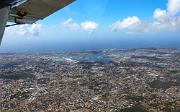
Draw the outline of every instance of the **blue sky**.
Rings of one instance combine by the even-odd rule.
[[[145,21],[150,21],[153,13],[156,8],[159,8],[166,9],[167,0],[121,0],[76,0],[76,2],[75,2],[62,10],[61,10],[50,16],[46,19],[45,20],[40,22],[46,25],[50,25],[55,24],[65,19],[71,18],[76,21],[79,22],[86,21],[88,20],[95,21],[102,25],[109,25],[118,20],[120,20],[125,18],[129,16],[137,16],[144,20]]]
[[[15,26],[16,27],[7,28],[4,37],[2,45],[0,48],[0,52],[17,52],[21,51],[25,52],[32,51],[52,51],[75,50],[102,49],[107,48],[137,48],[160,47],[168,47],[166,48],[180,47],[180,15],[180,0],[76,0],[75,2],[41,21],[39,21],[35,24],[31,25]]]

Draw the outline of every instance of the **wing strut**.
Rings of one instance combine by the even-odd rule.
[[[7,7],[0,9],[0,46],[1,44],[1,43],[3,36],[6,25],[7,21],[8,21],[9,11],[10,11],[10,7]]]

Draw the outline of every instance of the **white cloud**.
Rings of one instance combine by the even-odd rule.
[[[168,9],[167,9],[170,14],[173,15],[174,15],[180,12],[180,0],[168,0]]]
[[[85,21],[87,22],[82,22],[81,24],[81,28],[85,30],[93,30],[97,29],[99,25],[96,23],[92,21]]]
[[[112,27],[114,30],[119,29],[130,29],[138,27],[141,23],[140,19],[138,17],[132,16],[134,17],[128,17],[126,18],[122,21],[118,21],[112,25]]]
[[[72,30],[81,28],[80,27],[80,25],[72,20],[70,17],[68,20],[67,18],[67,20],[63,22],[63,25],[71,29]]]
[[[9,34],[15,34],[24,36],[29,35],[27,36],[31,35],[32,37],[32,35],[35,36],[39,36],[39,34],[42,28],[42,25],[40,24],[36,24],[28,25],[30,24],[26,24],[24,25],[18,25],[6,28],[6,33]]]
[[[42,25],[40,24],[33,24],[29,29],[28,33],[34,35],[38,36],[42,28]]]
[[[180,22],[179,18],[180,18],[177,14],[180,12],[180,0],[168,0],[167,9],[165,10],[159,9],[159,8],[154,11],[154,13],[153,18],[155,19],[154,23],[151,24],[151,30],[154,29],[154,30],[165,31],[163,30],[170,31],[175,31],[180,30]]]
[[[99,26],[96,22],[92,21],[86,21],[79,23],[72,21],[74,20],[70,18],[68,19],[67,20],[63,22],[63,26],[64,26],[70,29],[71,30],[96,30],[98,27]]]
[[[160,22],[164,23],[169,21],[170,19],[170,18],[166,10],[162,10],[158,8],[158,10],[157,8],[154,12],[153,18],[159,22]]]
[[[113,31],[120,30],[126,31],[129,32],[145,32],[147,29],[145,24],[143,24],[139,18],[135,16],[131,16],[133,17],[128,17],[126,18],[122,21],[118,21],[112,24],[112,29]]]
[[[153,17],[155,21],[154,22],[150,24],[150,30],[153,31],[151,30],[162,31],[170,29],[168,28],[173,29],[171,28],[172,26],[172,19],[173,19],[166,10],[163,10],[158,8],[158,10],[157,8],[154,12]]]
[[[173,29],[178,30],[180,31],[180,17],[177,17],[171,22]]]
[[[179,17],[180,9],[180,0],[168,0],[167,9],[163,10],[159,8],[158,8],[154,11],[153,18],[154,18],[153,22],[147,23],[142,22],[138,17],[134,16],[125,18],[124,20],[120,21],[118,21],[112,24],[112,29],[115,30],[122,30],[126,32],[143,32],[152,31],[150,32],[159,31],[157,32],[166,31],[179,31],[180,29],[180,15]]]

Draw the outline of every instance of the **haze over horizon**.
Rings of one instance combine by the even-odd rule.
[[[5,34],[0,48],[0,52],[37,52],[60,51],[87,50],[105,49],[116,48],[154,48],[180,48],[180,0],[134,0],[92,0],[88,1],[82,0],[76,0],[75,2],[45,19],[34,24],[30,25],[25,25],[17,26],[6,28]]]

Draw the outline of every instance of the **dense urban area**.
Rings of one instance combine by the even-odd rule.
[[[180,112],[180,49],[156,49],[152,48],[150,49],[117,49],[81,52],[64,52],[56,53],[58,52],[44,53],[0,53],[0,112]]]

